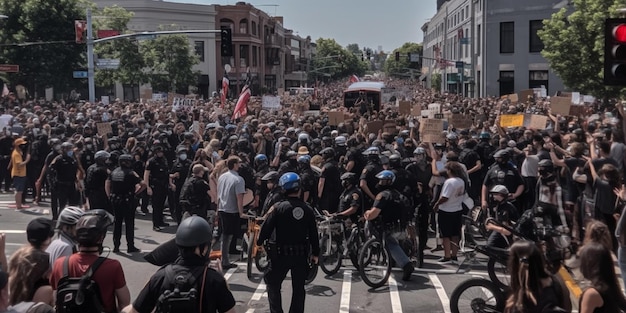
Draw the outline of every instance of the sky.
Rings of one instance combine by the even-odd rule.
[[[318,38],[333,38],[344,47],[349,44],[356,43],[362,48],[366,46],[375,50],[381,45],[383,50],[389,52],[407,42],[422,42],[423,35],[421,28],[425,22],[436,13],[436,0],[299,0],[248,0],[247,2],[273,16],[284,16],[284,27],[292,30],[302,37],[310,36],[314,41]],[[207,4],[233,5],[239,1],[227,0],[166,0],[172,2]]]

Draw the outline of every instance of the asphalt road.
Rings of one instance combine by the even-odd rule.
[[[465,280],[474,277],[488,277],[484,265],[473,265],[470,272],[463,274],[453,273],[459,268],[454,265],[440,265],[435,262],[442,255],[438,252],[434,255],[427,255],[425,268],[416,270],[410,282],[401,281],[402,270],[394,270],[387,285],[374,290],[361,281],[358,271],[350,264],[349,260],[344,260],[344,267],[335,275],[328,277],[320,270],[317,277],[311,284],[306,286],[306,312],[449,312],[449,297],[456,286]],[[175,231],[174,225],[161,232],[152,231],[150,215],[144,217],[138,216],[136,222],[136,245],[143,252],[130,255],[125,253],[124,236],[122,236],[121,253],[116,254],[105,248],[104,255],[120,261],[123,267],[132,298],[136,297],[140,290],[157,268],[143,260],[143,255],[160,244],[172,238]],[[226,272],[225,276],[237,302],[236,311],[248,313],[259,312],[269,312],[269,308],[265,286],[262,282],[261,273],[254,269],[254,277],[250,281],[246,276],[246,263],[236,262],[239,266]],[[8,257],[21,246],[26,243],[25,227],[31,219],[39,216],[50,217],[43,212],[48,208],[43,205],[39,213],[21,212],[8,208],[12,195],[0,193],[0,231],[7,234],[7,253]],[[291,285],[288,277],[283,284],[283,308],[288,311],[291,294]],[[111,228],[105,240],[105,247],[112,247],[112,232]],[[429,245],[435,244],[431,238]]]

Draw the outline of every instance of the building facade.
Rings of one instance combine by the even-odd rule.
[[[441,90],[463,94],[474,97],[497,96],[518,92],[527,89],[545,86],[549,94],[565,89],[563,83],[550,68],[548,62],[541,54],[543,45],[536,32],[543,27],[543,20],[550,18],[552,13],[556,11],[555,5],[562,1],[554,0],[528,0],[524,1],[502,0],[498,1],[476,0],[438,0],[438,11],[422,28],[424,35],[424,52],[423,71],[426,84],[430,84],[435,74],[441,75]]]
[[[161,26],[175,25],[182,30],[216,30],[216,13],[214,5],[205,5],[178,3],[156,0],[95,0],[97,7],[105,7],[118,5],[135,14],[128,25],[130,32],[158,31]],[[188,35],[191,46],[200,59],[200,63],[194,66],[193,70],[200,72],[197,82],[197,93],[205,97],[210,96],[213,91],[218,91],[222,79],[216,79],[216,55],[220,52],[216,48],[215,42],[216,34],[212,33],[197,33]],[[119,98],[131,99],[131,94],[138,95],[140,91],[130,93],[128,89],[137,87],[117,85],[115,95]],[[142,86],[141,89],[150,87]]]

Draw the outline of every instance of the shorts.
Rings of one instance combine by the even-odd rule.
[[[14,187],[17,192],[21,192],[25,191],[27,182],[27,178],[26,176],[22,177],[20,176],[17,176],[13,177],[13,183]]]
[[[447,212],[439,210],[438,213],[438,220],[440,233],[442,238],[449,238],[455,236],[459,236],[459,238],[461,234],[462,222],[462,211],[452,212]]]

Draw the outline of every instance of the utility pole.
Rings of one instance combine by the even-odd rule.
[[[91,9],[87,7],[86,12],[87,34],[87,56],[88,84],[89,102],[93,105],[95,102],[95,96],[94,57],[94,47],[92,25],[92,20]]]

